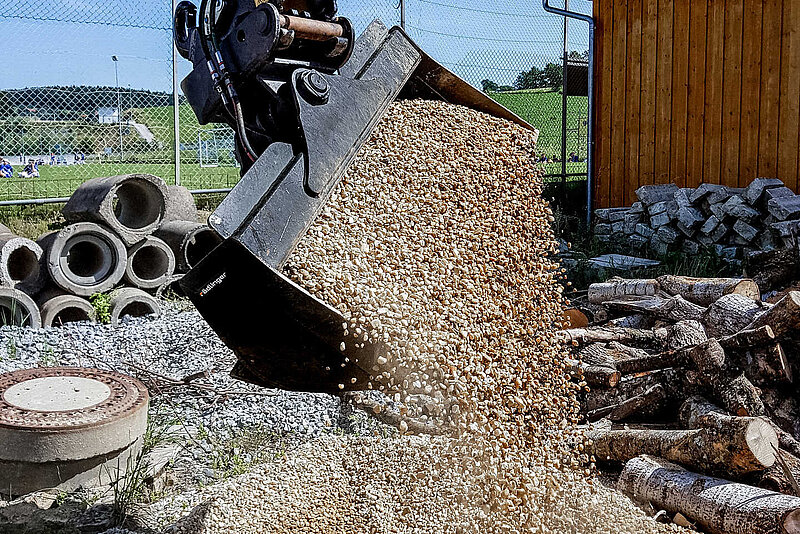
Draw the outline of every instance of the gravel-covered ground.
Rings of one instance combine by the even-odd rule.
[[[162,502],[133,514],[141,526],[159,531],[190,511],[198,499],[193,489],[220,482],[245,472],[253,466],[282,458],[283,454],[323,434],[370,434],[380,429],[378,423],[342,404],[338,397],[322,394],[298,393],[260,388],[232,379],[229,374],[236,358],[187,300],[163,302],[164,314],[159,318],[126,318],[119,327],[88,323],[71,323],[59,328],[35,329],[11,327],[0,327],[0,373],[40,366],[78,366],[114,370],[140,378],[151,392],[150,424],[155,446],[175,451],[174,459],[166,471],[169,486],[159,490],[152,496]],[[99,502],[113,503],[113,491],[93,495]]]

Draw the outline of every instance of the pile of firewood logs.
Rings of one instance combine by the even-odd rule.
[[[800,292],[790,291],[777,295],[772,305],[762,301],[759,286],[751,279],[701,279],[667,275],[654,279],[627,280],[616,278],[589,287],[588,295],[569,312],[574,328],[561,332],[575,354],[568,362],[569,371],[582,386],[581,400],[591,451],[600,466],[625,466],[618,487],[632,497],[716,533],[800,532],[800,394],[794,380],[800,373]]]

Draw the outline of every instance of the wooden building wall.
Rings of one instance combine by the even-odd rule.
[[[797,192],[800,179],[800,0],[594,0],[596,22],[595,207],[630,205],[635,199],[633,193],[640,185],[673,182],[682,187],[694,187],[703,182],[742,186],[758,176],[780,178]]]

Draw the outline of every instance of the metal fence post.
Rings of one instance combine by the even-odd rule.
[[[400,26],[404,31],[406,28],[406,17],[405,0],[399,0],[400,12]]]
[[[175,176],[175,185],[181,185],[180,128],[180,102],[178,64],[178,52],[173,40],[172,45],[172,71],[173,93],[174,138]],[[172,5],[172,13],[174,13],[177,6],[177,0],[173,0]]]

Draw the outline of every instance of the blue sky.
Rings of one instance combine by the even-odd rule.
[[[171,1],[157,0],[0,0],[0,66],[0,89],[48,85],[114,85],[114,66],[110,56],[118,55],[120,86],[170,91],[172,82],[170,17]],[[561,18],[543,12],[540,1],[495,0],[489,9],[475,0],[407,0],[407,28],[411,36],[430,54],[470,82],[477,84],[486,76],[500,83],[511,83],[519,71],[554,60],[560,53],[562,30]],[[360,30],[375,17],[389,24],[400,23],[396,0],[339,0],[339,13],[349,17]],[[583,50],[587,49],[586,24],[572,21],[569,35],[570,49]],[[586,12],[592,4],[586,0],[571,0],[570,7]],[[189,63],[179,57],[181,77],[188,72]]]

